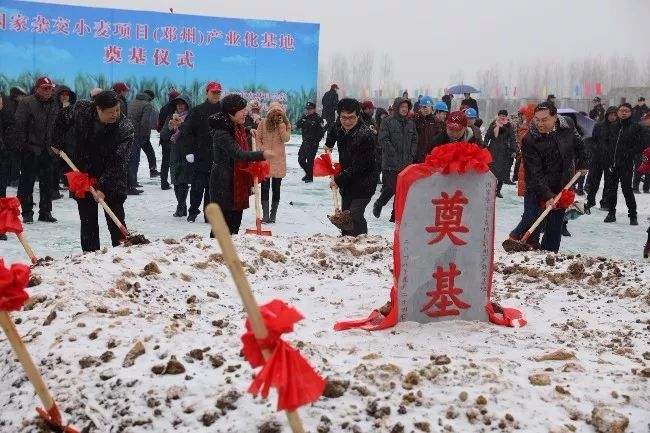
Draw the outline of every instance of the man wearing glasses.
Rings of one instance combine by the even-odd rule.
[[[617,114],[619,119],[620,129],[616,140],[614,144],[612,161],[606,172],[607,177],[605,184],[610,186],[607,200],[609,208],[609,212],[605,220],[606,223],[616,222],[616,209],[618,184],[620,183],[627,207],[631,225],[638,225],[637,216],[637,207],[633,191],[632,182],[635,157],[643,151],[644,138],[641,126],[632,120],[632,106],[628,103],[624,103],[619,106]]]
[[[209,117],[221,112],[221,99],[222,88],[221,84],[213,81],[206,86],[206,93],[207,97],[205,102],[193,108],[190,112],[182,127],[180,141],[180,147],[184,150],[187,160],[192,166],[193,171],[190,195],[190,204],[187,221],[194,222],[199,214],[202,200],[205,207],[209,202],[209,186],[210,172],[212,165],[212,138],[210,134]]]
[[[342,211],[349,210],[353,221],[353,230],[341,232],[345,236],[356,236],[367,233],[367,222],[365,218],[365,210],[376,190],[378,175],[374,157],[376,144],[374,135],[364,122],[360,121],[361,105],[356,99],[344,98],[338,102],[337,111],[339,121],[331,129],[326,141],[326,148],[330,150],[337,144],[339,153],[339,161],[341,165],[341,172],[335,176],[330,185],[331,188],[339,187],[342,199]]]

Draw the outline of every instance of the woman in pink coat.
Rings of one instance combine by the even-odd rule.
[[[263,222],[268,223],[275,223],[277,211],[280,199],[280,192],[282,179],[286,176],[287,169],[285,144],[290,140],[290,134],[291,126],[285,114],[284,108],[279,103],[272,103],[269,107],[267,115],[260,123],[257,128],[256,139],[259,150],[271,150],[275,156],[269,160],[270,166],[270,177],[261,184],[261,199],[263,211]],[[269,214],[269,189],[272,189],[272,202]]]

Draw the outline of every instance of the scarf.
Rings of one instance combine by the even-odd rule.
[[[243,170],[248,167],[248,162],[240,160],[234,160],[233,185],[233,205],[232,210],[243,210],[249,208],[249,199],[251,188],[253,184],[253,180],[250,174]],[[240,125],[235,125],[235,139],[243,151],[248,151],[249,149],[248,140],[246,135],[246,131],[244,127]]]
[[[179,126],[170,138],[170,142],[176,143],[177,140],[181,132],[181,130],[180,126]],[[182,113],[179,114],[179,119],[184,122],[189,112],[188,110],[187,110]]]
[[[500,128],[504,127],[508,122],[501,122],[498,117],[495,119],[494,136],[496,138],[497,138],[499,134]]]

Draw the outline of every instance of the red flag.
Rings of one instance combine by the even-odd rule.
[[[265,180],[269,176],[270,172],[270,163],[266,161],[260,161],[256,162],[249,163],[247,168],[241,170],[248,173],[252,176],[257,178],[261,182]]]
[[[340,174],[341,168],[340,163],[333,163],[330,154],[326,152],[318,156],[314,161],[313,176],[316,177],[321,177]]]
[[[557,204],[557,208],[567,209],[574,203],[575,199],[575,192],[571,190],[563,189],[561,193],[561,195],[560,199]]]
[[[20,215],[20,201],[15,197],[8,197],[4,198],[0,198],[0,233],[5,233],[9,232],[17,234],[23,232],[23,227],[19,217]]]
[[[285,410],[292,411],[303,405],[315,401],[321,396],[325,386],[325,381],[309,364],[307,360],[295,348],[281,339],[282,334],[293,331],[293,325],[304,318],[297,310],[280,300],[274,300],[259,308],[268,331],[268,336],[263,340],[256,339],[248,320],[246,322],[247,331],[242,337],[244,355],[253,367],[264,366],[257,375],[247,391],[255,395],[261,393],[263,397],[267,399],[270,387],[276,387],[278,391],[278,410]],[[271,356],[265,361],[262,353],[264,349],[273,351]]]
[[[70,192],[71,192],[78,198],[84,198],[86,194],[91,191],[91,187],[94,187],[97,183],[97,179],[91,177],[86,173],[72,171],[65,174],[67,178]]]
[[[10,268],[5,268],[3,259],[0,259],[0,311],[15,311],[20,310],[29,297],[25,289],[29,280],[30,270],[29,266],[17,263],[12,264]]]

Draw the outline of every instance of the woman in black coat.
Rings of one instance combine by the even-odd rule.
[[[510,161],[516,149],[515,134],[509,120],[507,110],[500,110],[496,119],[489,126],[485,137],[484,142],[489,149],[493,159],[491,166],[491,170],[498,180],[497,189],[497,197],[502,198],[501,189],[504,182],[508,182],[510,178]]]
[[[274,155],[271,151],[250,151],[247,132],[244,126],[247,112],[247,101],[239,95],[231,94],[222,99],[222,112],[210,117],[210,124],[213,134],[213,159],[210,177],[210,202],[219,204],[223,213],[231,234],[237,234],[240,228],[243,210],[249,208],[249,198],[253,181],[252,175],[243,170],[247,168],[250,162],[268,160]]]

